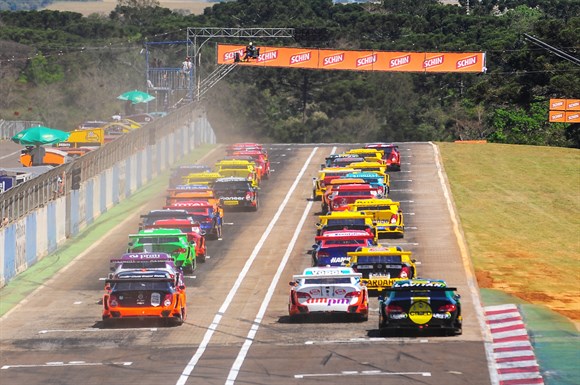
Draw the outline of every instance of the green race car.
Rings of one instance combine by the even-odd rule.
[[[175,266],[182,268],[184,272],[192,273],[196,267],[196,263],[195,242],[189,242],[186,234],[177,229],[147,229],[141,231],[137,234],[133,234],[129,235],[129,246],[127,252],[131,253],[148,252],[162,252],[170,254],[173,258]]]

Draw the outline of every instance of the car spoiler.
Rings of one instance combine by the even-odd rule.
[[[106,279],[105,282],[107,284],[126,282],[131,282],[135,281],[140,282],[173,282],[176,280],[173,278],[150,278],[130,277],[132,278],[112,279]]]
[[[401,292],[410,291],[457,291],[457,288],[453,287],[444,287],[422,286],[407,286],[405,287],[391,287],[383,289],[383,291]]]
[[[354,273],[350,274],[330,274],[308,275],[293,275],[293,280],[302,279],[309,279],[330,278],[362,278],[362,273]]]
[[[359,240],[370,239],[374,239],[374,235],[366,233],[366,234],[349,235],[339,236],[326,236],[324,235],[314,237],[316,241],[335,240]]]

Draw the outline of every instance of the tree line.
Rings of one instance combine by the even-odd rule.
[[[302,47],[402,51],[486,51],[488,72],[480,74],[377,73],[264,68],[239,68],[212,88],[204,101],[211,116],[215,117],[217,132],[225,138],[237,135],[281,142],[386,141],[481,139],[503,143],[580,147],[579,124],[548,123],[548,102],[550,98],[580,98],[580,66],[529,42],[527,34],[574,56],[579,57],[580,3],[574,0],[460,0],[458,5],[446,5],[434,0],[391,0],[376,4],[335,4],[330,0],[242,0],[212,4],[202,15],[187,15],[160,7],[156,0],[124,0],[106,17],[54,11],[0,12],[0,49],[0,60],[1,92],[8,92],[9,98],[0,101],[0,112],[5,115],[17,110],[23,115],[64,124],[88,114],[114,109],[116,101],[106,99],[116,92],[136,88],[144,83],[145,63],[141,50],[144,41],[183,41],[187,27],[293,27],[296,31],[293,39],[261,39],[254,44]],[[175,43],[154,55],[169,66],[177,65],[186,53],[186,45]],[[201,56],[203,73],[208,75],[215,65],[215,46],[218,40],[204,43]],[[247,40],[219,40],[219,42],[246,44]],[[31,100],[35,101],[29,110],[21,107]]]

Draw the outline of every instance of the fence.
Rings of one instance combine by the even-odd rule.
[[[215,136],[202,111],[194,109],[191,104],[181,107],[168,115],[120,137],[104,146],[81,157],[70,163],[59,166],[37,177],[10,189],[0,195],[0,216],[9,218],[9,223],[0,229],[0,287],[4,286],[11,278],[54,250],[67,238],[74,235],[108,209],[129,196],[143,185],[200,144],[215,143]],[[82,188],[72,191],[72,170],[80,170]]]
[[[36,126],[42,125],[42,122],[36,121],[12,121],[0,120],[0,140],[8,140],[10,139],[19,132],[25,129]]]

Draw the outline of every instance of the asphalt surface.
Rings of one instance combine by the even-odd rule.
[[[370,300],[371,313],[368,322],[353,322],[346,319],[322,317],[302,323],[290,323],[287,316],[289,280],[310,264],[309,250],[313,242],[320,202],[310,202],[312,180],[324,158],[334,150],[340,152],[348,147],[275,145],[268,148],[273,170],[271,178],[262,183],[260,211],[226,213],[223,241],[208,241],[209,259],[187,279],[188,319],[181,327],[167,327],[147,322],[135,322],[112,329],[102,329],[100,302],[109,259],[124,252],[128,234],[136,232],[140,214],[163,206],[164,194],[161,188],[155,198],[145,200],[139,209],[125,214],[126,218],[97,242],[86,243],[84,250],[66,269],[61,271],[0,320],[0,378],[2,384],[93,384],[116,383],[163,384],[432,384],[491,384],[478,314],[478,302],[472,298],[473,282],[462,258],[441,185],[433,147],[427,143],[401,143],[403,171],[391,174],[391,198],[401,201],[407,230],[403,239],[389,241],[414,252],[420,277],[443,278],[461,293],[464,319],[463,335],[454,337],[420,334],[384,338],[378,336],[378,305],[375,297]],[[204,163],[211,164],[223,154],[217,151]]]

